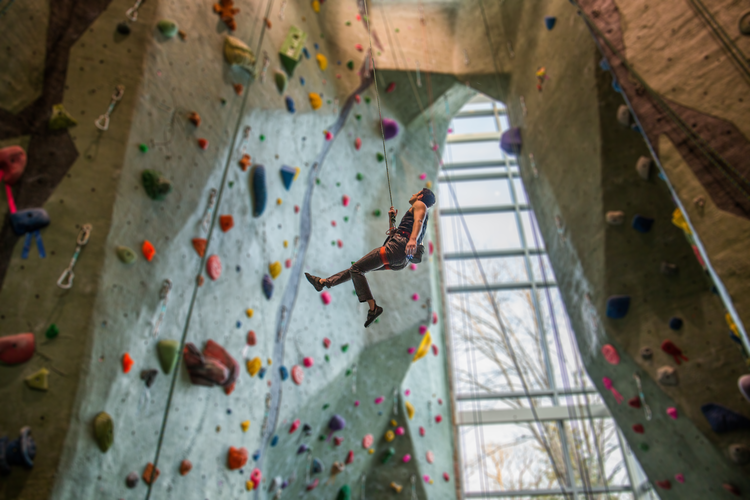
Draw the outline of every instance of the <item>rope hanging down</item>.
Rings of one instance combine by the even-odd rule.
[[[376,73],[374,53],[372,47],[372,40],[370,20],[367,8],[367,0],[364,0],[365,18],[367,23],[369,43],[370,49],[372,70],[373,74],[373,79],[375,86],[376,100],[379,114],[381,135],[383,147],[383,153],[385,161],[390,203],[391,207],[393,207],[393,200],[392,196],[387,153],[384,134],[380,100],[379,95]],[[391,227],[395,227],[395,215],[391,215],[390,220]]]

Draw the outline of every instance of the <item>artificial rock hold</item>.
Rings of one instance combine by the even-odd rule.
[[[208,340],[202,354],[193,343],[187,343],[183,351],[183,356],[192,383],[196,385],[210,386],[219,385],[223,387],[227,395],[233,391],[236,380],[239,376],[239,365],[221,346],[212,340]]]
[[[383,136],[385,140],[389,140],[396,137],[399,131],[399,127],[396,121],[388,118],[382,118],[381,124],[383,132]]]
[[[240,40],[231,36],[227,36],[225,39],[223,51],[225,60],[230,64],[244,69],[253,74],[256,61],[254,54],[250,48],[250,47]]]
[[[642,179],[647,180],[649,179],[652,165],[652,159],[649,157],[641,156],[638,160],[636,164],[636,170],[638,174]]]
[[[288,81],[287,76],[284,72],[278,71],[274,71],[274,80],[277,89],[280,95],[284,93],[286,89]]]
[[[302,369],[299,365],[294,365],[292,368],[291,373],[291,377],[293,381],[296,385],[300,385],[303,383],[304,379],[304,373]]]
[[[345,484],[346,485],[343,485],[339,491],[337,496],[337,500],[350,500],[351,498],[351,491],[349,485]]]
[[[289,191],[291,187],[293,181],[296,177],[298,173],[298,170],[290,166],[286,165],[281,165],[280,172],[285,189]]]
[[[43,391],[47,391],[49,387],[48,384],[48,378],[49,372],[46,368],[42,368],[30,376],[25,378],[25,383],[31,388],[37,390]]]
[[[720,434],[740,430],[750,429],[750,419],[723,406],[712,403],[701,406],[701,411],[715,433]]]
[[[140,480],[139,475],[135,472],[130,472],[126,478],[126,487],[130,489],[135,488]]]
[[[251,377],[254,377],[260,370],[262,366],[261,358],[256,357],[251,360],[247,360],[246,365],[247,370]]]
[[[663,366],[657,370],[657,379],[660,384],[666,386],[677,386],[679,383],[678,375],[676,369],[672,367],[668,366]]]
[[[189,460],[185,459],[181,462],[180,466],[179,471],[182,476],[186,475],[190,472],[192,468],[192,464]]]
[[[0,337],[0,362],[10,365],[23,363],[29,360],[33,355],[35,351],[35,338],[33,333],[23,333],[19,334]]]
[[[207,240],[202,238],[193,238],[192,243],[193,247],[198,255],[202,258],[205,254],[206,249],[207,245]]]
[[[150,485],[154,483],[158,478],[160,474],[160,470],[154,467],[153,463],[149,462],[144,470],[143,475],[142,473],[142,478],[146,484]]]
[[[622,225],[624,221],[625,214],[621,211],[608,211],[605,216],[606,223],[610,225]]]
[[[272,278],[275,279],[281,274],[282,269],[281,262],[277,261],[270,264],[269,265],[269,272]]]
[[[50,224],[50,218],[47,212],[42,208],[33,208],[31,209],[18,210],[17,212],[10,214],[10,224],[14,233],[19,236],[39,230],[46,227]]]
[[[262,286],[264,294],[269,301],[272,298],[274,287],[271,277],[268,275],[264,275],[262,282]]]
[[[132,264],[137,258],[137,254],[131,249],[127,247],[123,246],[116,247],[116,252],[118,259],[122,262],[126,264]]]
[[[162,369],[165,374],[169,374],[176,365],[179,355],[179,342],[176,340],[160,340],[157,345],[157,350],[160,363]]]
[[[413,405],[408,401],[406,401],[405,404],[406,411],[409,419],[412,420],[415,414],[415,409]]]
[[[52,131],[62,130],[70,128],[77,125],[77,121],[66,111],[62,103],[54,105],[53,104],[52,113],[47,127]]]
[[[218,255],[212,255],[207,259],[206,266],[206,271],[209,277],[214,281],[218,279],[221,275],[222,271],[222,266],[221,261]]]
[[[140,376],[141,380],[144,380],[147,388],[150,388],[153,384],[159,372],[155,369],[145,369],[140,371]]]
[[[142,172],[141,178],[144,189],[149,197],[154,200],[162,200],[171,192],[172,188],[171,182],[165,178],[158,172],[154,170],[147,169]]]
[[[247,463],[249,456],[247,449],[243,447],[241,448],[230,447],[228,451],[227,462],[228,468],[231,470],[237,470],[243,467]]]
[[[623,104],[618,107],[616,118],[619,123],[624,126],[630,126],[631,120],[630,110],[627,105]]]
[[[221,215],[219,218],[219,222],[222,232],[227,232],[234,227],[233,215]]]
[[[1,180],[6,184],[12,186],[19,180],[25,169],[27,162],[27,157],[26,153],[22,147],[15,145],[0,149],[0,171],[3,175]]]
[[[741,444],[733,444],[729,446],[729,455],[731,460],[735,463],[739,465],[744,465],[750,463],[750,449],[747,445]]]
[[[319,94],[315,93],[309,93],[308,96],[310,104],[313,110],[315,110],[319,109],[322,105],[322,99]]]
[[[618,296],[612,296],[608,298],[606,313],[607,317],[614,319],[620,319],[626,316],[629,309],[630,301],[630,297],[626,295],[622,295]]]
[[[640,215],[635,215],[632,221],[632,228],[641,233],[648,233],[651,229],[654,223],[654,219]]]
[[[178,31],[178,26],[174,21],[168,20],[162,20],[158,22],[157,26],[159,30],[164,36],[168,38],[172,38],[177,35]]]
[[[100,412],[95,418],[93,422],[95,439],[101,451],[106,453],[112,445],[114,441],[114,423],[111,416],[105,412]]]
[[[253,199],[253,214],[256,218],[263,214],[266,206],[267,194],[265,168],[263,165],[256,165],[251,172]]]

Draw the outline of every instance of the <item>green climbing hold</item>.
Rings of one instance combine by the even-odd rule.
[[[365,96],[364,101],[365,99],[366,104],[370,104],[371,100],[372,99],[368,96]]]
[[[648,444],[644,442],[645,443],[640,443],[639,446],[640,449],[645,452],[645,451],[649,451],[650,448]]]
[[[349,70],[353,70],[354,68],[354,64],[352,60],[349,60],[346,65]]]
[[[147,169],[142,172],[142,182],[147,195],[154,200],[163,200],[167,194],[171,192],[172,187],[170,181],[161,176],[159,172]]]
[[[45,368],[41,368],[41,369],[29,376],[25,378],[25,382],[30,388],[42,391],[46,391],[49,389],[48,382],[48,377],[49,371]]]
[[[77,121],[65,110],[62,103],[53,105],[52,112],[48,125],[49,129],[54,131],[59,130],[67,129],[76,125],[77,125]]]
[[[395,30],[396,33],[399,33],[400,31],[399,27],[398,29],[397,27]]]
[[[265,136],[264,135],[260,135],[259,140],[260,138],[261,143],[262,142],[265,140]]]
[[[319,185],[320,183],[321,182],[319,178],[316,178],[316,184]]]
[[[139,150],[144,153],[148,152],[149,149],[147,145],[148,144],[142,143],[139,146]]]
[[[352,371],[351,369],[347,369],[345,375],[346,376],[347,376],[351,375]]]
[[[275,71],[274,76],[275,83],[279,94],[283,94],[286,89],[288,81],[287,76],[284,72],[279,71]]]
[[[172,38],[177,35],[178,31],[178,26],[174,21],[168,20],[162,20],[158,22],[157,26],[159,30],[164,36],[168,38]]]
[[[337,500],[350,500],[351,498],[351,491],[349,485],[345,484],[341,487],[341,488],[337,496]]]
[[[356,178],[359,182],[360,181],[364,179],[364,175],[361,173],[357,173]]]
[[[225,98],[221,98],[220,101],[222,105],[226,105],[227,101]]]
[[[347,352],[349,347],[349,343],[342,345],[341,350],[343,352]]]
[[[60,331],[56,324],[52,323],[48,328],[45,333],[45,336],[49,339],[51,339],[55,338],[59,335]]]
[[[330,105],[332,101],[331,100],[327,100],[327,104],[329,104]]]
[[[334,239],[331,243],[333,247],[334,246],[336,245],[336,241]]]
[[[325,410],[329,407],[329,404],[327,403],[323,405],[322,409]]]
[[[94,433],[95,439],[101,451],[106,453],[112,445],[114,441],[114,424],[111,416],[105,412],[101,412],[94,418]]]
[[[378,162],[382,162],[385,158],[383,154],[378,152],[376,155],[376,158]]]
[[[381,212],[382,213],[380,209],[376,209],[373,211],[373,215],[377,217],[381,216]]]
[[[326,437],[325,435],[319,435],[319,441],[325,441]]]
[[[344,222],[348,222],[349,221],[349,217],[347,216],[344,217]]]
[[[137,254],[133,250],[127,247],[123,246],[118,246],[116,249],[117,256],[120,261],[126,264],[131,264],[137,260]]]
[[[351,22],[350,21],[346,21],[345,25],[347,26],[351,26]]]
[[[160,340],[157,345],[159,359],[162,369],[165,374],[169,374],[176,365],[179,354],[179,342],[175,340]]]
[[[384,454],[381,460],[381,463],[385,464],[386,463],[395,455],[395,449],[393,448],[388,448]]]
[[[329,356],[327,355],[325,355],[324,358],[326,362],[329,362],[330,360]]]
[[[234,181],[229,181],[228,183],[228,187],[231,188],[234,186]]]
[[[341,183],[339,182],[337,182],[336,185],[338,187],[340,187]]]
[[[362,116],[361,114],[356,114],[355,117],[357,120],[361,120]]]

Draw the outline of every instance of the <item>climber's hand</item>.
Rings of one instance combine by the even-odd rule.
[[[389,213],[389,220],[394,219],[395,219],[398,213],[398,209],[397,211],[394,207],[391,207],[388,213]]]
[[[406,253],[407,257],[413,257],[413,256],[416,251],[417,247],[417,243],[415,239],[411,238],[408,242],[406,246]]]

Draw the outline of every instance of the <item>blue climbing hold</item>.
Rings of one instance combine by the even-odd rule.
[[[636,132],[639,133],[641,133],[641,129],[639,125],[635,124],[633,124],[632,126],[631,124],[631,129]]]
[[[253,454],[252,457],[254,461],[256,461],[260,458],[261,454],[260,450],[256,450]]]
[[[266,180],[265,169],[263,165],[256,165],[253,169],[251,179],[252,177],[253,205],[253,213],[255,217],[259,217],[264,211],[266,206],[267,196]]]
[[[18,439],[12,441],[6,436],[0,437],[0,475],[4,476],[10,474],[11,470],[11,466],[21,466],[28,469],[33,467],[36,454],[36,444],[31,434],[31,430],[28,426],[22,428]]]
[[[286,190],[289,191],[295,176],[297,175],[296,169],[287,165],[282,165],[280,170],[283,183]]]
[[[314,43],[314,47],[316,51],[319,50],[319,46],[318,43]]]
[[[701,410],[705,417],[708,421],[713,431],[718,434],[729,432],[737,430],[750,429],[750,420],[742,415],[734,412],[727,408],[717,404],[710,403],[702,406]]]
[[[296,112],[295,104],[292,98],[286,95],[285,100],[286,106],[288,111],[293,114]]]
[[[270,445],[271,447],[275,447],[278,443],[279,437],[278,439],[278,435],[274,435],[274,436],[271,441]]]
[[[259,370],[258,375],[260,379],[263,379],[267,371],[265,367],[263,367]]]
[[[303,443],[303,444],[300,445],[297,451],[297,454],[301,454],[306,452],[309,450],[309,446]]]
[[[323,464],[319,459],[315,458],[314,457],[312,464],[312,468],[311,473],[316,474],[322,472],[324,468]]]
[[[637,231],[643,233],[648,233],[651,229],[655,219],[646,217],[639,215],[635,215],[632,221],[632,227]]]
[[[32,209],[27,209],[18,211],[10,215],[10,223],[13,230],[19,236],[24,234],[33,232],[48,226],[50,223],[50,219],[48,213],[42,208],[36,208]]]
[[[550,16],[546,16],[544,19],[545,25],[548,30],[552,30],[554,27],[556,23],[556,17]]]
[[[310,59],[310,54],[306,47],[303,47],[302,51],[306,59]]]
[[[611,68],[607,59],[606,58],[602,58],[599,63],[599,67],[604,71],[609,71]]]
[[[520,154],[522,143],[520,127],[513,127],[503,133],[501,137],[500,145],[501,149],[507,153],[507,154],[516,155]]]
[[[282,381],[286,381],[288,379],[289,375],[288,369],[284,366],[281,366],[279,369],[280,374],[281,378]]]
[[[305,85],[305,81],[304,77],[300,77],[300,83],[303,87]]]
[[[621,295],[617,296],[608,297],[606,313],[607,317],[614,319],[619,319],[625,317],[629,309],[630,301],[630,297],[626,295]]]
[[[267,299],[270,300],[273,294],[274,286],[271,278],[267,273],[263,278],[262,285],[264,293]]]
[[[621,93],[622,93],[622,89],[617,80],[618,79],[613,78],[612,85],[613,88],[616,92]]]
[[[669,322],[669,326],[671,329],[676,331],[681,329],[683,325],[683,321],[681,318],[677,317],[672,317]]]

